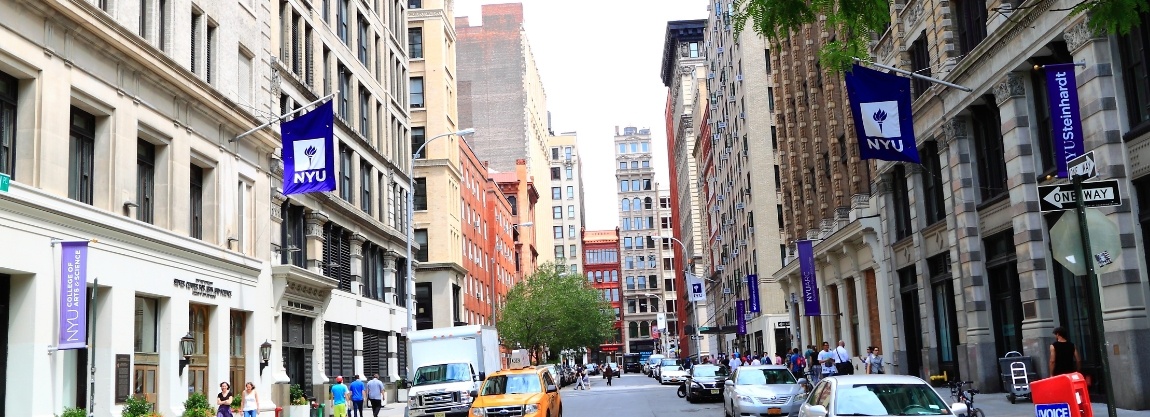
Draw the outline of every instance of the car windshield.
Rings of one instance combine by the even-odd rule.
[[[711,366],[695,365],[692,370],[694,376],[699,377],[706,377],[727,376],[728,374],[723,368],[716,366]]]
[[[663,359],[660,365],[663,366],[673,365],[677,365],[678,364],[678,360],[674,359]]]
[[[907,416],[930,415],[949,415],[950,411],[947,406],[932,388],[924,384],[853,384],[838,386],[835,395],[834,414],[842,416],[871,416],[888,415]]]
[[[671,365],[664,365],[661,367],[661,371],[681,371],[683,370],[681,366],[679,365],[669,364]]]
[[[797,382],[789,371],[782,369],[740,369],[737,375],[736,385],[765,385],[788,384],[796,384]]]
[[[471,381],[471,371],[470,364],[464,363],[453,363],[449,364],[441,364],[419,367],[414,376],[412,385],[415,386],[454,382],[462,382]]]
[[[536,393],[543,392],[538,375],[532,374],[517,374],[515,375],[501,375],[493,376],[487,379],[480,394],[482,396],[492,395],[513,394]]]

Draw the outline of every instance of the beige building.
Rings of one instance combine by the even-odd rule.
[[[575,132],[565,132],[558,135],[548,136],[548,142],[550,167],[549,174],[551,180],[549,194],[552,222],[553,255],[556,262],[566,266],[569,273],[579,273],[583,249],[580,234],[585,225],[582,172],[582,162],[578,144],[578,138]]]

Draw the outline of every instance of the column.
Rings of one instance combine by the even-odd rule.
[[[384,252],[384,268],[383,285],[385,294],[390,294],[384,298],[385,303],[394,304],[398,301],[394,296],[396,292],[396,282],[397,278],[396,259],[398,254],[390,249]]]
[[[305,214],[306,228],[307,249],[305,254],[307,268],[314,273],[321,274],[323,270],[320,265],[323,260],[324,240],[323,226],[330,220],[327,216],[318,212],[309,212]]]
[[[366,237],[357,232],[351,235],[350,242],[351,246],[350,250],[351,256],[350,272],[353,285],[351,289],[352,294],[362,296],[366,287],[364,267],[363,250],[363,246],[366,241]]]

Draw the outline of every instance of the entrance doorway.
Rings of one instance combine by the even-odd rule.
[[[7,369],[7,355],[10,301],[10,276],[4,274],[0,274],[0,364],[5,364],[4,369]],[[0,404],[6,404],[6,372],[0,372]],[[0,405],[0,417],[4,417],[5,413],[5,408]]]

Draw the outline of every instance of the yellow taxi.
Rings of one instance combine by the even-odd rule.
[[[524,354],[512,353],[512,367],[488,375],[479,390],[471,393],[474,398],[470,410],[470,417],[562,417],[562,405],[558,385],[546,367],[538,368],[529,366]]]

